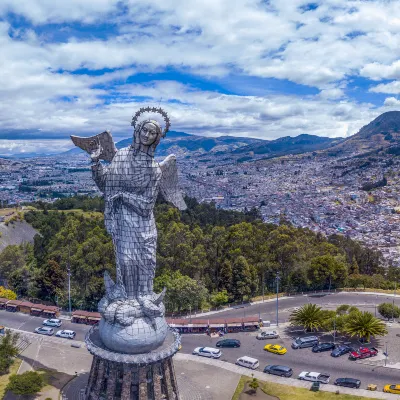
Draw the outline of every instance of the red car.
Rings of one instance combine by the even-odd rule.
[[[364,347],[360,347],[358,351],[352,351],[349,356],[349,358],[354,360],[367,358],[376,356],[378,354],[378,350],[375,348],[374,347],[370,348]]]

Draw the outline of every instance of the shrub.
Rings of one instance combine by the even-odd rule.
[[[394,307],[392,303],[383,303],[378,306],[378,310],[381,315],[385,318],[389,319],[394,318],[399,318],[400,316],[400,309],[398,306],[394,305]]]
[[[38,372],[34,371],[28,371],[20,375],[12,375],[10,378],[9,384],[7,385],[7,389],[17,395],[32,395],[37,393],[41,390],[44,385],[44,382],[42,377]]]
[[[336,312],[338,314],[343,314],[347,313],[348,309],[349,311],[350,306],[346,304],[344,304],[337,307]]]

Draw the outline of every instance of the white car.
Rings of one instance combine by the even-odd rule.
[[[312,382],[318,382],[326,384],[329,383],[330,379],[330,375],[317,372],[310,372],[304,371],[299,374],[298,379],[303,380],[311,381]]]
[[[59,337],[71,339],[74,339],[77,333],[71,330],[59,330],[58,332],[57,330],[56,336]]]
[[[210,358],[214,358],[216,359],[221,357],[222,353],[219,349],[214,348],[210,347],[198,347],[196,348],[195,348],[192,354]]]
[[[43,325],[48,326],[56,327],[60,327],[62,325],[62,321],[59,319],[47,319],[43,321]]]
[[[259,340],[274,339],[279,338],[279,335],[275,330],[271,331],[266,331],[264,330],[259,333],[256,338]]]
[[[54,330],[52,328],[48,327],[39,327],[35,329],[35,333],[46,335],[52,336],[54,334]]]

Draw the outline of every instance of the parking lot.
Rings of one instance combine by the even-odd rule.
[[[26,314],[8,312],[3,310],[0,313],[0,325],[3,325],[9,328],[21,330],[34,333],[35,328],[42,326],[43,321],[47,318],[26,315]],[[72,323],[70,320],[62,319],[62,324],[61,328],[53,327],[55,333],[59,330],[72,330],[76,332],[75,340],[84,341],[85,336],[86,332],[90,329],[90,326],[82,324]]]
[[[378,357],[356,361],[349,360],[347,355],[336,358],[330,356],[330,352],[314,353],[308,348],[293,350],[291,344],[294,336],[306,336],[302,333],[281,330],[281,338],[269,340],[257,340],[254,333],[246,333],[228,334],[223,338],[235,338],[241,341],[241,348],[221,348],[222,354],[221,360],[235,363],[237,358],[244,355],[256,358],[261,362],[258,370],[263,370],[267,364],[277,364],[289,366],[294,370],[292,378],[296,378],[303,371],[314,371],[329,374],[331,384],[336,379],[342,377],[349,377],[362,380],[361,388],[365,388],[368,384],[373,383],[378,385],[378,390],[382,390],[383,386],[387,384],[400,384],[399,369],[383,367],[385,358],[382,354],[382,343],[374,343],[379,349]],[[205,335],[193,335],[182,335],[182,352],[191,353],[195,347],[202,346],[214,347],[218,340]],[[279,355],[262,350],[266,343],[277,343],[287,348],[287,354]],[[333,336],[321,337],[321,341],[333,341]],[[353,341],[352,346],[359,347],[360,343]],[[343,337],[335,342],[344,342]]]

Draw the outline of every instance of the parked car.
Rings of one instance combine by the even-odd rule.
[[[270,331],[262,331],[258,334],[256,338],[259,340],[270,339],[274,339],[279,338],[279,334],[275,331],[274,330],[272,331],[268,330]]]
[[[400,394],[400,385],[385,385],[383,389],[383,392],[395,394]]]
[[[360,347],[358,351],[354,351],[350,352],[349,357],[350,359],[354,360],[367,358],[376,356],[378,354],[378,350],[377,349],[373,347],[369,348],[365,347]]]
[[[318,344],[319,342],[318,338],[315,336],[309,336],[305,337],[299,337],[294,340],[291,345],[293,349],[296,349],[308,347],[312,347]]]
[[[59,330],[56,334],[57,337],[67,338],[70,339],[74,339],[77,333],[71,330]]]
[[[241,342],[239,340],[235,339],[225,339],[221,340],[216,343],[216,347],[232,347],[237,348],[241,346]]]
[[[59,319],[47,319],[43,321],[43,325],[47,326],[56,327],[60,327],[62,325],[62,321]]]
[[[361,381],[357,379],[349,378],[339,378],[335,380],[334,385],[352,388],[360,388],[361,384]]]
[[[195,348],[192,354],[210,358],[220,358],[222,354],[220,350],[215,348],[209,347],[198,347],[196,348]]]
[[[255,369],[259,367],[259,362],[257,359],[250,357],[246,356],[242,356],[244,357],[241,357],[236,360],[236,364],[242,366],[247,367],[245,368]]]
[[[298,379],[303,380],[305,380],[313,382],[318,382],[326,384],[329,383],[330,377],[330,375],[316,372],[310,372],[304,371],[299,374]]]
[[[54,334],[54,330],[52,328],[48,327],[39,327],[35,329],[34,332],[40,334],[52,336]]]
[[[264,350],[268,351],[269,352],[282,355],[286,353],[287,351],[288,350],[284,347],[280,345],[276,344],[268,344],[264,346]]]
[[[351,347],[346,345],[339,345],[341,346],[337,346],[331,353],[331,356],[334,357],[339,357],[352,351],[354,351],[355,350]]]
[[[312,352],[319,352],[330,351],[336,348],[334,343],[321,343],[312,347]]]
[[[291,377],[293,373],[293,371],[290,367],[278,365],[269,365],[264,368],[264,372],[270,374],[277,375],[283,377]]]

